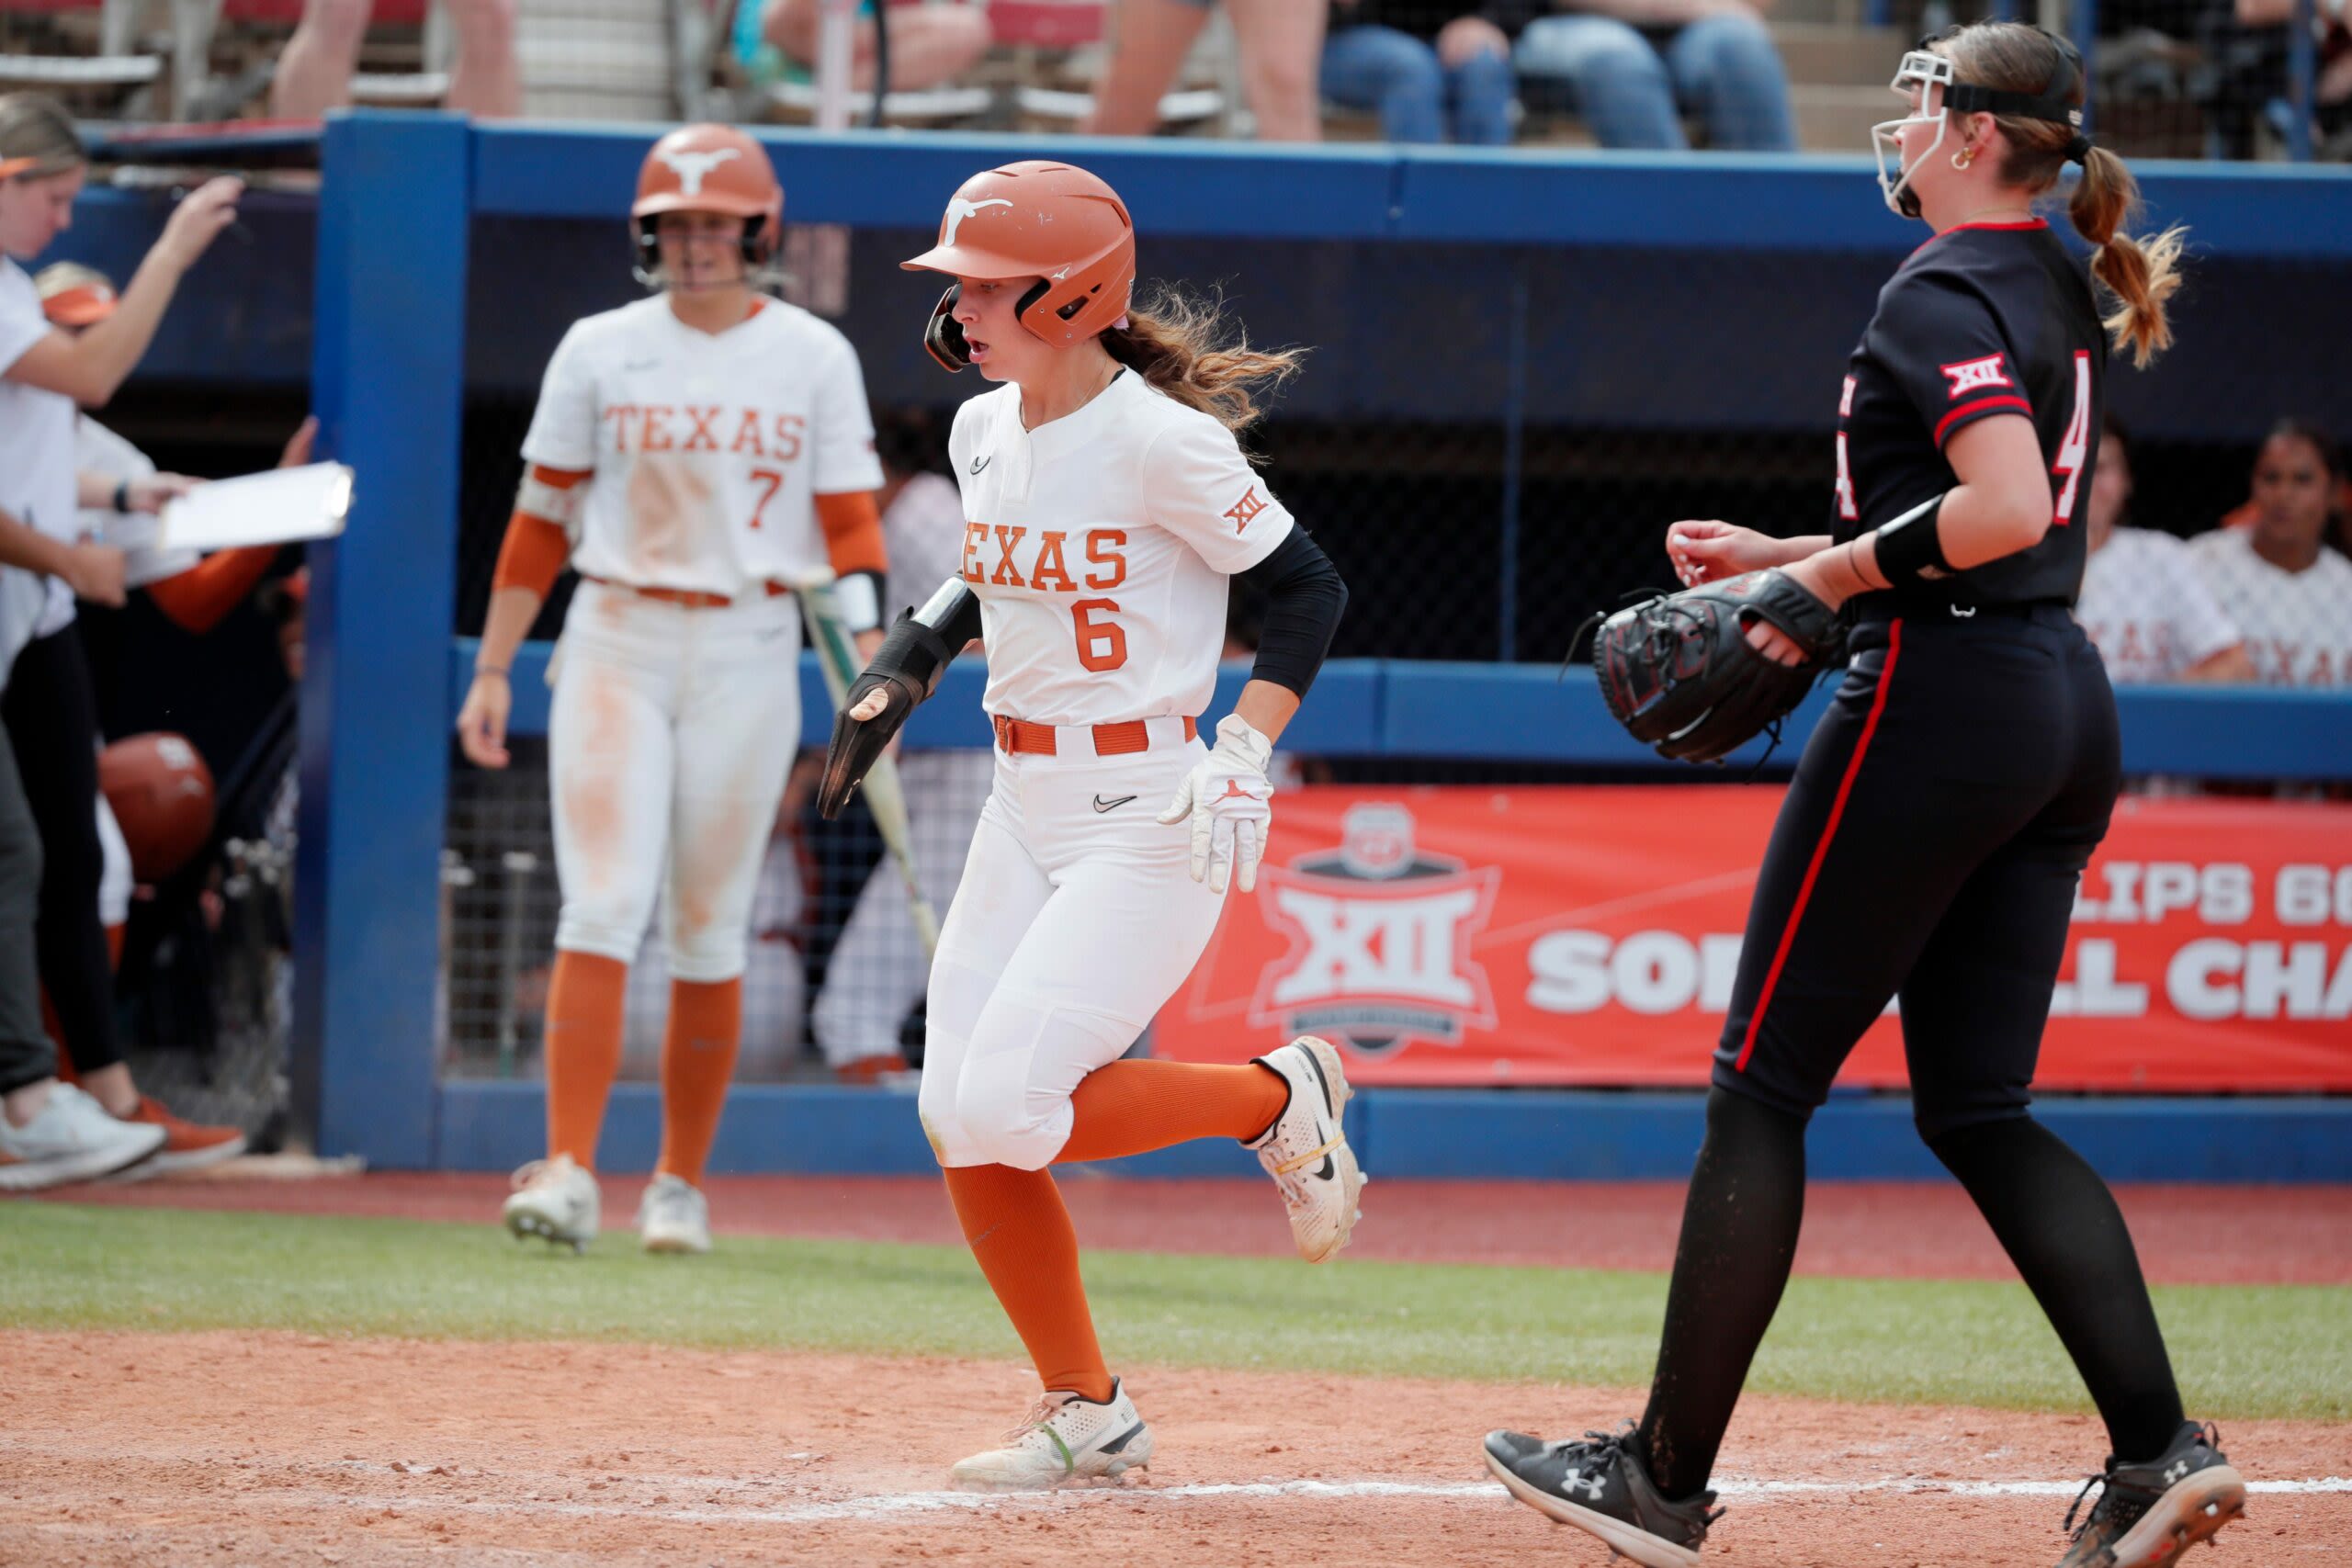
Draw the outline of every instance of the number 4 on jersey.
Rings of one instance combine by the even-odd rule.
[[[2078,349],[2074,355],[2075,401],[2053,464],[2053,476],[2064,479],[2054,505],[2053,525],[2063,526],[2068,525],[2075,508],[2080,475],[2090,451],[2092,395],[2091,354]]]

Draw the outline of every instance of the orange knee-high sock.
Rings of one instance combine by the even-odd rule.
[[[995,1165],[948,1168],[944,1173],[951,1200],[977,1261],[1029,1352],[1046,1390],[1072,1390],[1092,1402],[1109,1399],[1113,1384],[1096,1337],[1080,1276],[1074,1228],[1050,1173]]]
[[[582,1168],[593,1170],[603,1120],[621,1056],[628,965],[621,961],[584,953],[559,949],[548,989],[544,1046],[549,1156],[567,1155]]]
[[[1082,1078],[1072,1095],[1072,1133],[1055,1162],[1058,1164],[1123,1157],[1195,1139],[1219,1136],[1247,1141],[1266,1130],[1289,1103],[1286,1079],[1256,1063],[1236,1066],[1148,1060],[1114,1061]]]
[[[741,1030],[741,982],[740,978],[712,983],[673,980],[662,1061],[663,1094],[663,1137],[656,1172],[676,1176],[697,1187],[701,1185],[738,1055]]]

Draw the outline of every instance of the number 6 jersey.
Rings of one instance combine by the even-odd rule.
[[[1943,453],[1953,434],[1979,420],[2010,413],[2032,420],[2054,499],[2053,526],[2035,547],[1899,594],[1937,607],[2075,600],[2087,558],[2081,511],[2087,504],[2100,420],[2107,342],[2086,269],[2041,220],[2026,222],[1963,225],[1933,238],[1913,254],[1881,291],[1877,310],[1850,360],[1840,404],[1833,536],[1840,542],[1874,528],[1952,488],[1958,481]]]
[[[1009,384],[962,405],[948,442],[967,518],[958,571],[981,601],[989,676],[984,704],[990,714],[1048,725],[1092,725],[1158,716],[1198,716],[1210,700],[1225,636],[1228,578],[1262,561],[1294,525],[1220,422],[1160,394],[1132,370],[1122,370],[1102,394],[1074,412],[1031,431],[1022,423],[1020,387]]]

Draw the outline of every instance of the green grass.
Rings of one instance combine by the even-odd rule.
[[[1020,1349],[968,1257],[960,1248],[733,1237],[703,1259],[650,1259],[616,1233],[580,1258],[520,1248],[492,1226],[20,1203],[0,1206],[0,1325],[34,1328],[276,1329],[330,1335],[634,1341],[719,1348],[786,1348],[1015,1359]],[[1662,1313],[1663,1277],[1627,1273],[1347,1262],[1315,1269],[1286,1260],[1098,1252],[1086,1260],[1097,1320],[1114,1361],[1628,1385],[1646,1382]],[[2064,1354],[2024,1289],[2007,1283],[1802,1279],[1792,1283],[1755,1368],[1754,1389],[1866,1401],[2080,1410],[2086,1402]],[[2191,1411],[2202,1417],[2352,1418],[2352,1291],[2317,1287],[2177,1287],[2155,1292]]]

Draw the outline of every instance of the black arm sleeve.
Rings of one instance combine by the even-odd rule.
[[[1347,590],[1335,567],[1304,528],[1295,526],[1262,561],[1238,575],[1267,594],[1268,601],[1252,672],[1253,678],[1283,686],[1304,698],[1323,663],[1347,601]]]

